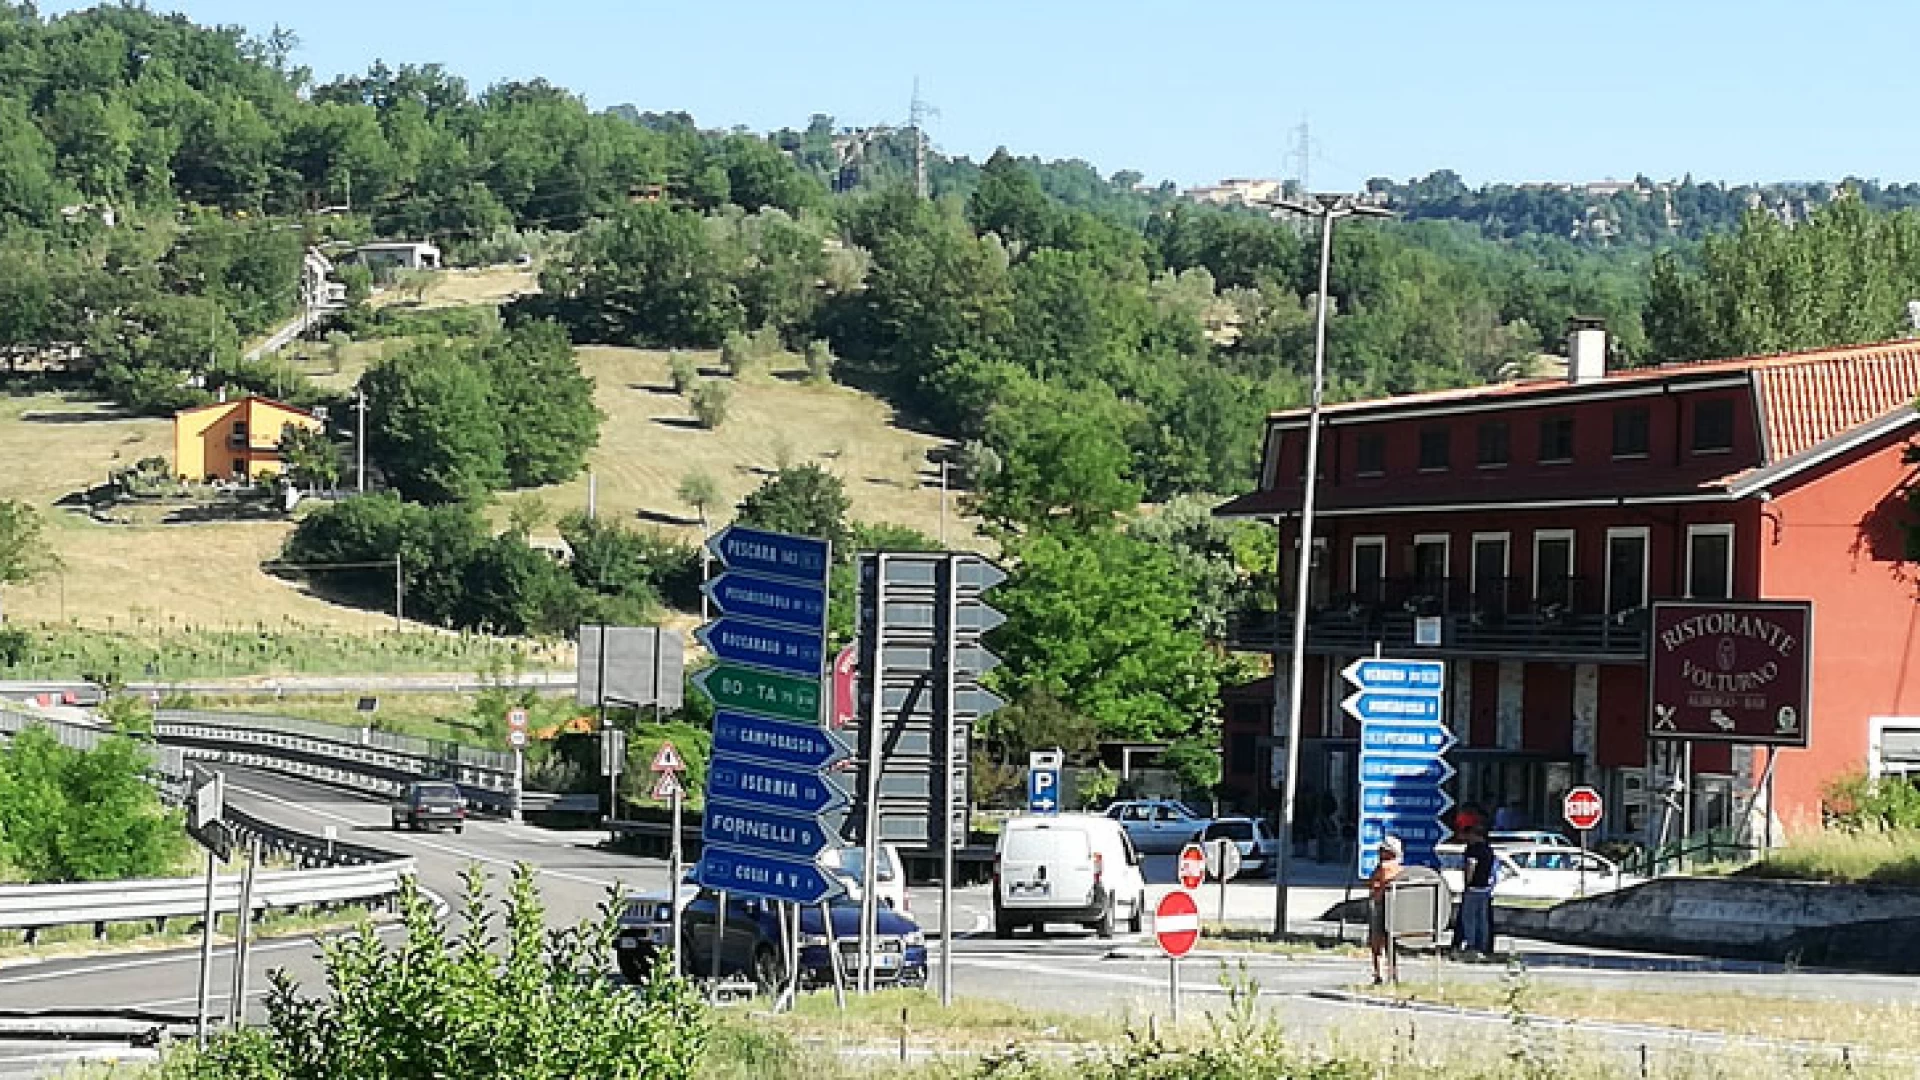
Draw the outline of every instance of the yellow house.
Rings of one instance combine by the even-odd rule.
[[[174,462],[176,475],[192,480],[252,478],[259,479],[279,474],[283,468],[278,446],[284,427],[289,424],[315,431],[323,430],[323,420],[307,411],[267,398],[253,395],[184,410],[174,416]]]

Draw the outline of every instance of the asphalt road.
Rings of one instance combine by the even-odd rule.
[[[616,885],[635,891],[665,887],[665,862],[601,851],[598,832],[559,833],[501,822],[471,821],[462,834],[393,832],[385,803],[326,787],[262,773],[229,769],[228,798],[256,815],[319,834],[332,825],[340,836],[415,857],[421,884],[457,909],[463,872],[476,866],[491,875],[495,895],[513,864],[533,863],[552,923],[568,923],[591,916]],[[991,899],[984,887],[955,890],[955,994],[996,998],[1037,1010],[1088,1012],[1138,1020],[1167,1014],[1169,964],[1154,951],[1150,934],[1101,941],[1088,931],[1063,928],[1000,942],[991,933]],[[1521,942],[1532,980],[1547,983],[1715,995],[1731,993],[1920,1005],[1920,981],[1614,953],[1587,953]],[[1435,1039],[1487,1038],[1486,1021],[1441,1020],[1316,996],[1365,981],[1365,961],[1347,957],[1267,955],[1246,957],[1245,976],[1258,986],[1258,1004],[1300,1037],[1322,1040],[1369,1032],[1430,1046]],[[0,968],[0,1011],[125,1007],[191,1014],[199,975],[197,949],[142,954],[10,962]],[[315,945],[309,937],[256,944],[253,954],[248,1014],[258,1019],[269,968],[283,968],[305,987],[321,983]],[[1199,955],[1181,963],[1187,1013],[1223,1010],[1229,1001],[1221,976],[1237,969],[1238,960]],[[1676,1039],[1636,1029],[1595,1029],[1584,1036],[1615,1048],[1680,1046],[1680,1052],[1717,1052],[1719,1040]],[[938,925],[938,889],[911,889],[909,910],[930,930]],[[233,976],[223,948],[213,970],[215,1014],[224,1013]],[[46,1049],[11,1043],[0,1048],[0,1076]],[[1498,980],[1501,968],[1445,964],[1450,979]],[[1409,959],[1403,973],[1414,978],[1437,969],[1429,959]]]

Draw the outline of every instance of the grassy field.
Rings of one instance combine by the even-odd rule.
[[[599,513],[679,531],[690,540],[698,536],[697,515],[675,493],[684,477],[698,471],[714,478],[724,502],[716,526],[731,517],[733,505],[783,464],[817,463],[843,480],[857,520],[908,525],[937,538],[940,531],[939,471],[927,454],[945,441],[900,427],[888,406],[873,397],[843,387],[804,384],[804,367],[790,356],[767,373],[729,381],[733,393],[727,420],[715,431],[694,426],[686,400],[672,392],[666,352],[588,346],[580,350],[583,369],[596,380],[596,402],[607,418],[590,463],[597,478]],[[588,482],[584,475],[569,483],[502,496],[503,505],[537,497],[553,515],[586,506]],[[977,544],[971,525],[958,517],[956,499],[949,503],[948,540],[955,548]],[[686,353],[711,375],[719,375],[717,353]]]
[[[1824,829],[1795,834],[1786,846],[1738,872],[1738,876],[1771,879],[1920,886],[1920,831],[1899,829],[1851,831]]]

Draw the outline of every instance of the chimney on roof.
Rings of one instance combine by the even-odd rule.
[[[1568,320],[1568,382],[1577,385],[1600,380],[1605,377],[1607,370],[1608,338],[1603,319],[1576,317]]]
[[[224,404],[227,400],[227,388],[223,385],[217,389],[217,402]]]
[[[1916,331],[1920,331],[1920,300],[1909,300],[1906,305],[1906,310],[1910,328]]]

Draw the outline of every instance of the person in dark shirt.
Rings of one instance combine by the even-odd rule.
[[[1466,954],[1484,959],[1490,957],[1494,948],[1491,916],[1493,887],[1497,881],[1497,856],[1488,841],[1485,826],[1475,825],[1465,832],[1467,843],[1463,853],[1464,889],[1460,912],[1462,946]]]

